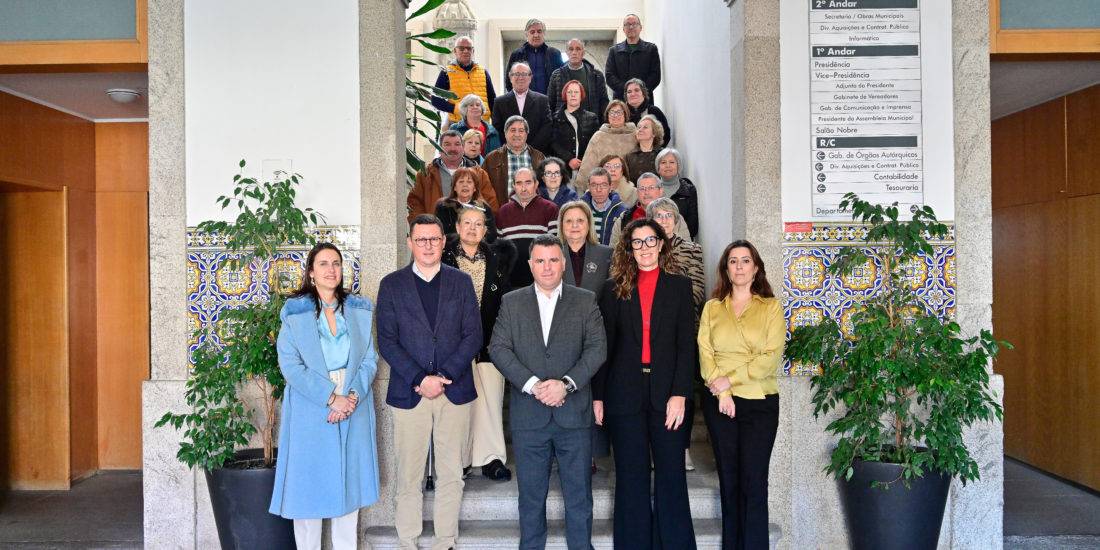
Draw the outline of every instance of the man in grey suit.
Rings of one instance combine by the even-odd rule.
[[[510,420],[518,483],[521,537],[520,549],[544,549],[547,536],[545,511],[552,460],[556,458],[565,504],[567,545],[570,550],[591,549],[592,512],[590,431],[594,421],[590,382],[606,358],[606,341],[602,318],[592,292],[563,284],[564,254],[560,241],[551,235],[541,235],[531,241],[529,264],[535,284],[508,293],[503,298],[489,348],[494,363],[511,384]]]

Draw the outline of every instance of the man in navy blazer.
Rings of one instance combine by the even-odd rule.
[[[422,508],[422,483],[430,442],[434,449],[434,464],[437,475],[434,509],[434,548],[452,548],[456,546],[459,512],[463,489],[463,446],[468,437],[470,405],[476,396],[471,370],[472,361],[483,345],[481,318],[471,278],[463,272],[441,263],[444,235],[442,224],[434,215],[422,214],[412,220],[407,244],[413,256],[412,264],[382,278],[377,299],[377,335],[379,352],[391,368],[386,403],[392,407],[397,476],[396,526],[401,548],[417,548],[417,540],[423,529]]]

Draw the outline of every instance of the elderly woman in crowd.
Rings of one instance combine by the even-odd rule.
[[[442,224],[446,235],[455,234],[458,230],[459,213],[462,209],[473,207],[483,209],[485,213],[486,241],[491,242],[496,241],[497,233],[490,205],[480,197],[476,184],[476,173],[474,168],[460,168],[452,175],[452,189],[448,197],[439,200],[436,205],[435,214]]]
[[[630,153],[626,157],[626,163],[630,173],[636,176],[646,172],[652,172],[656,170],[656,157],[661,149],[660,145],[664,138],[664,126],[652,115],[644,115],[637,124],[636,138],[638,143],[638,150]]]
[[[631,178],[632,171],[630,172],[623,155],[614,154],[608,155],[601,159],[600,166],[607,171],[611,180],[612,190],[619,195],[621,201],[625,207],[629,208],[634,206],[637,201],[637,193],[635,185]]]
[[[451,125],[450,129],[456,130],[462,134],[465,142],[465,131],[470,130],[477,130],[482,136],[481,156],[500,147],[501,139],[495,128],[490,124],[486,124],[482,117],[485,111],[485,107],[480,97],[475,94],[469,94],[463,98],[459,104],[459,112],[462,117],[461,120]]]
[[[592,137],[600,127],[599,115],[580,108],[587,94],[579,81],[571,80],[562,88],[561,107],[552,114],[553,136],[549,153],[566,160],[568,170],[563,182],[572,179],[574,172],[579,169]]]
[[[482,153],[482,148],[484,141],[483,135],[477,130],[465,130],[462,136],[462,142],[464,159],[468,165],[480,166],[484,161],[484,157]]]
[[[293,520],[295,538],[298,548],[321,548],[322,518],[331,518],[331,547],[342,550],[357,548],[359,509],[373,504],[378,499],[379,481],[376,441],[376,424],[372,385],[378,364],[372,336],[373,307],[369,299],[349,294],[343,286],[343,261],[340,249],[329,243],[319,243],[310,250],[300,288],[287,300],[280,313],[282,323],[277,340],[278,362],[286,381],[279,434],[280,449],[269,513]]]
[[[633,208],[628,208],[615,220],[610,220],[606,223],[612,223],[610,241],[610,245],[614,248],[621,238],[624,228],[632,221],[647,217],[646,209],[652,201],[663,196],[663,188],[660,184],[660,178],[651,172],[646,172],[640,176],[637,183],[638,201]],[[675,233],[685,239],[692,240],[688,227],[682,217],[676,227]]]
[[[690,231],[691,239],[695,240],[698,234],[698,202],[696,189],[693,183],[687,178],[682,176],[683,172],[683,164],[681,154],[674,148],[664,148],[657,156],[657,173],[661,180],[660,184],[663,189],[663,196],[671,199],[676,203]]]
[[[571,201],[577,200],[578,196],[577,192],[571,188],[569,184],[565,182],[568,170],[564,161],[556,157],[547,157],[536,167],[536,175],[539,181],[538,194],[542,197],[555,203],[559,208],[564,204]]]
[[[697,330],[699,315],[706,300],[705,291],[705,273],[702,248],[700,244],[675,234],[676,229],[682,222],[676,203],[667,198],[661,197],[652,201],[646,208],[647,216],[657,222],[671,237],[668,244],[681,271],[691,279],[694,317]],[[686,422],[690,431],[693,423],[695,402],[694,395],[687,400]],[[693,471],[695,468],[689,452],[690,440],[685,445],[685,463],[687,471]],[[702,380],[697,378],[699,388]]]
[[[594,230],[593,215],[589,205],[582,201],[572,201],[561,206],[558,219],[559,236],[565,247],[566,254],[563,281],[567,284],[580,287],[596,293],[598,301],[608,276],[612,252],[610,247],[599,244]],[[595,458],[610,456],[609,439],[601,426],[596,426],[592,433],[592,468],[595,473]]]
[[[606,329],[608,347],[607,360],[593,381],[593,409],[597,425],[607,425],[615,460],[614,507],[614,544],[616,549],[641,549],[658,548],[688,550],[696,548],[688,496],[683,449],[691,434],[685,426],[687,400],[692,394],[697,361],[690,279],[680,274],[662,227],[655,221],[647,218],[632,221],[624,230],[624,238],[614,249],[612,266],[599,303]]]
[[[782,362],[786,332],[783,308],[767,281],[764,264],[756,248],[749,241],[740,240],[729,244],[722,253],[718,269],[718,282],[711,299],[704,305],[697,338],[700,356],[700,373],[710,392],[704,395],[703,410],[718,468],[722,518],[722,548],[765,549],[769,547],[768,520],[768,477],[770,460],[779,422],[779,391],[776,376]]]
[[[480,310],[484,341],[473,366],[472,373],[477,396],[471,404],[469,439],[464,447],[464,467],[480,467],[483,476],[498,481],[508,481],[512,473],[506,466],[506,448],[503,430],[502,406],[505,386],[503,377],[491,362],[487,349],[503,295],[510,290],[508,283],[517,256],[514,245],[508,239],[487,240],[489,225],[487,216],[491,210],[475,207],[465,207],[458,211],[458,234],[448,235],[442,254],[442,262],[463,271],[471,277]]]
[[[625,88],[626,101],[630,109],[630,121],[637,125],[644,116],[652,114],[664,129],[664,134],[661,139],[655,142],[656,149],[666,147],[671,140],[671,128],[663,112],[653,104],[650,92],[642,80],[634,78],[627,81]]]
[[[608,155],[614,154],[624,156],[633,151],[637,148],[637,141],[634,136],[636,128],[634,124],[627,121],[629,110],[625,102],[618,100],[612,100],[608,105],[605,111],[605,122],[595,134],[589,143],[588,148],[582,160],[578,175],[574,182],[575,187],[580,194],[587,190],[587,178],[592,169],[600,165],[600,161]]]

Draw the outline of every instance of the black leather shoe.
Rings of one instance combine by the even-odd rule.
[[[482,467],[482,472],[483,476],[496,481],[509,481],[511,478],[511,471],[499,460],[494,460]]]

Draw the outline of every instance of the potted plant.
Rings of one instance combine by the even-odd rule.
[[[966,483],[979,478],[979,468],[964,444],[963,429],[975,422],[1002,418],[1002,409],[989,389],[989,363],[1006,343],[995,341],[988,329],[973,337],[962,337],[957,322],[928,313],[907,283],[904,268],[920,254],[933,254],[929,239],[946,237],[948,229],[928,206],[914,210],[910,221],[899,220],[898,203],[888,206],[870,204],[849,192],[839,206],[843,209],[851,208],[853,219],[868,225],[863,247],[843,247],[827,271],[834,275],[850,275],[856,269],[875,269],[882,289],[859,305],[846,332],[834,319],[827,318],[816,325],[795,328],[784,352],[792,362],[819,365],[820,371],[811,378],[815,416],[833,412],[840,415],[828,424],[826,430],[840,437],[825,470],[838,480],[852,548],[936,548],[951,477]]]
[[[280,328],[279,313],[289,291],[288,277],[272,269],[270,291],[240,308],[223,310],[213,326],[198,332],[204,337],[192,356],[194,366],[185,392],[189,411],[181,414],[165,413],[155,426],[170,425],[184,433],[177,456],[185,465],[204,469],[222,548],[295,548],[292,521],[268,513],[274,480],[276,453],[273,440],[277,405],[286,384],[279,368],[275,340]],[[312,245],[315,239],[306,230],[325,218],[312,209],[300,209],[294,204],[300,176],[296,174],[274,182],[261,182],[237,173],[232,196],[221,196],[216,201],[222,209],[234,208],[238,213],[233,221],[204,221],[196,230],[223,238],[232,270],[249,264],[255,273],[273,264],[279,247],[287,245]],[[260,400],[262,424],[255,423],[247,402],[249,395]],[[258,431],[263,448],[242,449]]]

